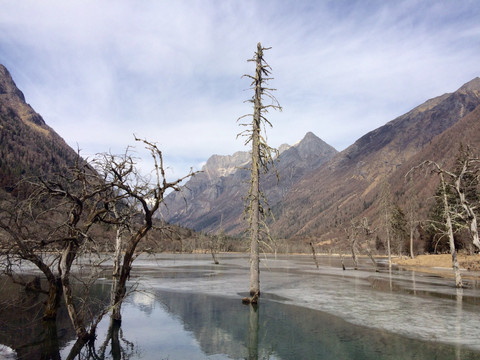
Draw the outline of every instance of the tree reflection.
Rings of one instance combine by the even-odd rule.
[[[71,360],[75,359],[80,360],[84,359],[103,360],[109,359],[116,360],[126,360],[138,357],[137,353],[134,349],[134,344],[124,338],[121,327],[121,323],[115,320],[111,317],[105,339],[97,349],[98,342],[95,340],[85,343],[78,339],[72,347],[65,360]]]
[[[60,350],[58,337],[57,332],[57,325],[55,320],[44,320],[43,322],[44,332],[45,336],[42,342],[41,356],[41,360],[61,360],[60,354]]]
[[[95,359],[103,360],[106,359],[105,354],[108,347],[110,343],[111,350],[110,352],[112,360],[129,359],[135,354],[134,349],[134,344],[124,338],[122,329],[121,328],[121,323],[112,318],[110,318],[109,328],[108,329],[106,338],[96,355]]]
[[[258,305],[254,304],[249,304],[249,324],[248,341],[247,345],[248,351],[248,360],[258,360],[258,341],[259,319],[259,312]]]

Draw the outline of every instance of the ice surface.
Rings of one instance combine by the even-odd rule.
[[[480,350],[480,314],[477,307],[480,302],[480,290],[472,280],[468,289],[456,289],[452,280],[409,271],[394,270],[390,272],[385,268],[378,272],[373,271],[366,262],[359,270],[348,269],[343,272],[338,259],[320,258],[321,266],[317,271],[312,259],[306,256],[264,257],[261,262],[261,291],[264,296],[288,304],[293,304],[322,311],[342,318],[351,323],[384,330],[413,338],[446,343],[463,345],[476,350]],[[134,266],[134,275],[148,288],[200,293],[237,298],[246,294],[249,288],[248,259],[245,255],[223,255],[219,257],[220,265],[213,265],[211,255],[163,255],[156,257],[138,259]]]

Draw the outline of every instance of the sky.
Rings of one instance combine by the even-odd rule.
[[[134,135],[156,143],[163,153],[170,178],[184,177],[192,166],[197,171],[212,154],[226,155],[249,150],[237,135],[242,130],[237,121],[240,116],[251,113],[249,80],[241,75],[254,73],[254,63],[246,61],[253,57],[258,42],[271,49],[265,52],[265,58],[272,69],[271,87],[284,111],[266,114],[274,127],[266,129],[269,145],[277,147],[284,143],[294,144],[310,131],[340,151],[354,143],[357,139],[429,99],[457,89],[480,74],[480,1],[384,0],[275,0],[141,0],[0,0],[0,63],[7,67],[26,100],[67,143],[86,157],[103,152],[122,153],[127,146],[135,146],[137,157],[148,157],[134,141]],[[147,160],[140,166],[149,167]]]

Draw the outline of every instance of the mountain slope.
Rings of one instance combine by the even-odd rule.
[[[199,230],[208,232],[217,231],[221,228],[231,234],[239,234],[244,230],[245,224],[243,220],[244,198],[248,192],[250,174],[248,170],[250,155],[246,152],[238,152],[232,156],[225,156],[213,155],[207,162],[202,173],[198,174],[185,185],[182,192],[169,194],[165,200],[166,208],[162,213],[166,221]],[[263,177],[261,183],[270,205],[273,206],[281,201],[290,188],[305,174],[317,168],[334,156],[337,152],[334,148],[324,142],[312,133],[307,133],[305,137],[296,145],[290,147],[286,146],[281,147],[281,152],[275,164],[279,177],[278,183],[275,172],[271,171]]]
[[[15,84],[9,72],[4,66],[0,64],[0,188],[8,191],[12,191],[14,184],[21,178],[26,176],[51,174],[74,164],[77,155],[75,151],[69,147],[61,137],[46,124],[42,117],[31,108],[25,101],[25,97]]]
[[[476,78],[463,86],[454,93],[446,94],[430,100],[381,127],[365,135],[330,161],[308,176],[303,178],[289,191],[281,205],[275,208],[277,222],[272,226],[278,237],[311,237],[321,239],[333,239],[344,238],[343,229],[349,226],[350,219],[360,216],[366,212],[371,205],[377,201],[380,181],[385,177],[403,177],[404,171],[402,165],[425,148],[430,146],[433,139],[449,129],[480,105],[480,79]],[[379,222],[378,216],[370,221]]]
[[[418,153],[405,162],[398,170],[398,174],[406,174],[409,170],[418,165],[425,160],[431,160],[436,162],[447,169],[453,170],[461,146],[465,147],[469,145],[477,156],[480,149],[480,106],[477,106],[474,110],[462,118],[454,125],[433,139],[429,145],[425,147]],[[407,179],[397,176],[392,176],[390,179],[391,186],[400,196],[399,201],[402,205],[410,198],[415,197],[420,199],[422,203],[428,203],[427,199],[432,196],[439,182],[439,177],[434,174],[426,177],[423,171],[419,171]],[[421,215],[426,215],[427,206],[423,206],[420,210]]]

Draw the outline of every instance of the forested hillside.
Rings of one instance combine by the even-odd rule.
[[[57,173],[69,166],[73,166],[78,154],[71,148],[66,143],[54,130],[47,126],[43,118],[26,103],[23,93],[17,88],[10,74],[4,66],[0,64],[0,187],[9,192],[13,190],[13,186],[22,178]]]

